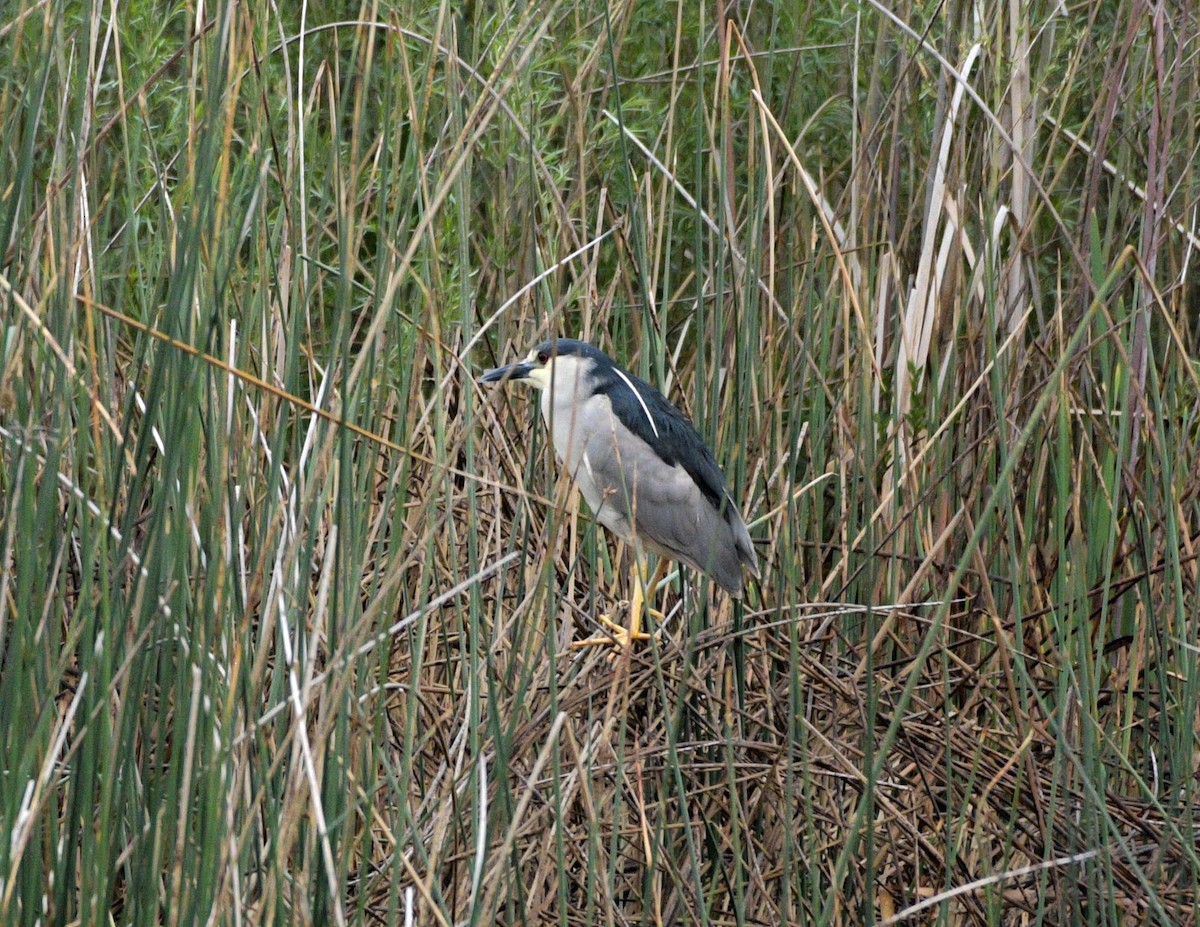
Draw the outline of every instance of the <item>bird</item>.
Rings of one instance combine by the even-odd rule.
[[[760,578],[758,559],[746,523],[729,491],[723,471],[688,417],[657,389],[626,370],[598,348],[581,340],[557,338],[537,344],[522,361],[486,371],[478,378],[481,384],[520,382],[540,390],[541,413],[547,425],[558,460],[571,476],[596,521],[633,549],[635,559],[628,628],[603,615],[599,618],[611,633],[574,643],[577,648],[608,643],[622,649],[650,637],[640,630],[644,611],[661,621],[662,617],[651,602],[658,581],[647,581],[648,554],[659,557],[659,570],[667,561],[679,561],[708,576],[736,600],[743,596],[743,569]]]

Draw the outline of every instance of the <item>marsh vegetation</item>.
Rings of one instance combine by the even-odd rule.
[[[1198,893],[1198,531],[1200,14],[1192,3],[637,2],[217,4],[19,0],[0,7],[0,924],[1109,925],[1194,925]],[[756,540],[764,578],[737,604],[687,570],[667,584],[665,634],[624,661],[567,649],[627,594],[623,552],[586,518],[558,471],[532,401],[480,389],[474,377],[554,333],[595,341],[686,409],[724,466]]]

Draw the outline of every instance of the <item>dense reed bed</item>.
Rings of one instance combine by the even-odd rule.
[[[1200,19],[1192,3],[698,3],[226,4],[17,0],[0,9],[0,924],[1194,925],[1198,895],[1198,459]],[[625,553],[582,515],[525,394],[479,388],[474,377],[553,333],[588,338],[664,389],[712,444],[751,523],[765,576],[736,604],[689,570],[668,577],[663,635],[623,660],[568,649],[628,594]]]

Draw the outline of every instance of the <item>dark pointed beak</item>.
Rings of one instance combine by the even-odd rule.
[[[518,380],[527,378],[534,367],[530,364],[523,361],[487,371],[477,381],[482,384],[489,384],[509,380]]]

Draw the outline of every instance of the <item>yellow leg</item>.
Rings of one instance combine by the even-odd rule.
[[[632,641],[648,641],[651,636],[641,630],[643,611],[657,621],[666,620],[662,613],[650,605],[657,585],[665,571],[661,560],[652,580],[646,582],[646,563],[644,557],[636,556],[633,574],[633,596],[630,605],[629,627],[626,628],[614,621],[610,615],[598,615],[599,622],[609,629],[609,635],[590,638],[572,643],[572,649],[601,645],[608,645],[623,649],[632,645]]]

